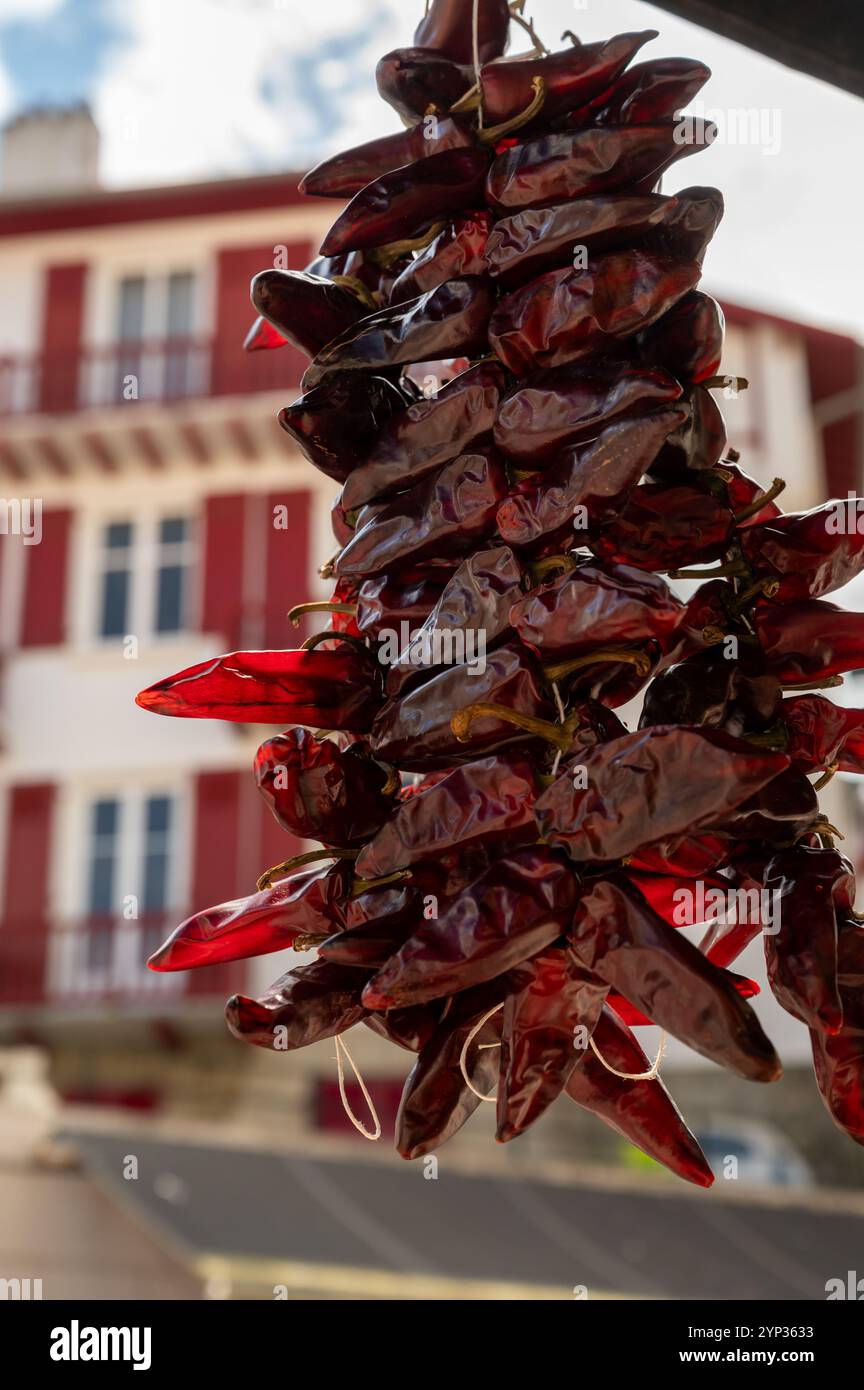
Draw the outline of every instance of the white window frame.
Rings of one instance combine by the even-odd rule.
[[[81,588],[80,602],[73,609],[78,615],[77,645],[111,652],[129,635],[149,646],[185,641],[199,631],[202,584],[201,577],[202,562],[200,505],[184,499],[172,504],[166,500],[160,507],[142,510],[131,497],[127,508],[92,514],[82,524],[82,547],[79,553]],[[105,564],[111,553],[106,542],[106,532],[110,524],[130,523],[132,527],[132,544],[124,553],[129,557],[131,579],[129,590],[125,632],[120,635],[102,636],[101,629]],[[183,627],[170,631],[158,631],[156,627],[158,608],[157,584],[159,568],[165,553],[179,550],[186,566]],[[161,542],[159,536],[161,521],[181,516],[187,525],[187,535],[183,542]]]

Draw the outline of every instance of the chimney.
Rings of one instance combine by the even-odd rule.
[[[10,120],[3,129],[0,196],[11,199],[30,198],[91,190],[99,186],[99,133],[88,106],[84,103],[68,108],[35,108],[27,110]]]

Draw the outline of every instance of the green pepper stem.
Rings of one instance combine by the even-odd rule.
[[[352,860],[357,858],[360,851],[342,848],[330,847],[306,852],[292,857],[269,868],[260,876],[257,882],[257,891],[263,891],[271,887],[273,881],[286,876],[294,869],[323,859]]]
[[[544,79],[539,75],[532,78],[533,97],[526,107],[519,113],[511,118],[497,125],[478,129],[477,134],[479,140],[485,144],[493,144],[509,133],[520,128],[529,122],[541,109],[545,101],[546,87]]]
[[[305,651],[312,651],[324,641],[342,641],[367,655],[369,654],[369,649],[364,641],[350,634],[325,630],[314,634],[303,642],[298,650]]]
[[[412,874],[410,869],[401,869],[384,876],[372,878],[356,878],[351,888],[351,896],[355,897],[369,890],[389,884],[404,881],[411,878]]]
[[[745,508],[734,514],[734,521],[737,526],[755,515],[785,490],[786,484],[785,480],[781,478],[775,478],[770,488],[756,496]]]
[[[819,681],[783,682],[780,683],[782,690],[797,691],[807,691],[833,688],[843,684],[843,677],[839,675],[834,675]]]
[[[621,662],[633,665],[640,676],[648,676],[653,665],[647,654],[641,651],[609,648],[561,662],[543,666],[545,678],[553,682],[563,678],[577,670],[596,665]]]
[[[745,571],[740,559],[732,559],[712,569],[674,569],[667,571],[669,577],[675,579],[685,579],[708,580],[713,578],[744,577]]]
[[[536,583],[542,581],[545,575],[556,570],[560,570],[564,572],[571,572],[577,568],[577,561],[569,553],[562,553],[545,557],[529,563],[527,567],[532,580]]]
[[[726,374],[719,374],[699,382],[698,385],[706,389],[722,388],[727,387],[734,383],[736,391],[746,390],[749,386],[749,382],[746,378],[738,376]]]
[[[838,769],[840,763],[834,763],[829,765],[813,785],[815,791],[819,791],[831,781]]]
[[[358,610],[358,605],[354,604],[341,603],[336,601],[310,601],[293,606],[286,615],[289,622],[295,627],[299,627],[302,616],[308,613],[318,612],[349,615],[356,617]]]
[[[460,742],[468,742],[470,726],[474,719],[482,717],[493,717],[523,730],[552,744],[563,752],[568,749],[578,721],[574,720],[568,729],[568,721],[561,725],[533,716],[523,714],[504,705],[492,702],[477,702],[469,705],[452,716],[450,723],[452,731]]]

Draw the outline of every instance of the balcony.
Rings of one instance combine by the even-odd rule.
[[[244,986],[244,963],[211,966],[194,972],[159,973],[148,970],[145,961],[186,913],[178,911],[133,921],[110,918],[58,923],[46,931],[45,923],[0,924],[0,1006],[43,1007],[60,1013],[123,1008],[170,1008],[175,1002],[214,995],[224,999]]]
[[[84,348],[69,357],[46,359],[38,355],[0,357],[0,417],[106,410],[135,402],[170,405],[196,399],[281,390],[292,387],[300,380],[306,359],[290,346],[246,354],[238,342],[209,338],[175,338]]]

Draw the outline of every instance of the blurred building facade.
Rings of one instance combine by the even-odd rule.
[[[0,559],[0,1040],[36,1043],[51,1051],[54,1081],[65,1098],[215,1116],[276,1114],[280,1125],[343,1129],[331,1047],[288,1058],[265,1055],[231,1041],[224,1027],[221,1002],[234,991],[255,992],[303,957],[288,955],[173,976],[147,972],[146,955],[189,910],[251,892],[262,868],[296,851],[256,793],[249,766],[262,732],[214,722],[158,720],[134,707],[134,693],[162,676],[227,649],[297,645],[284,616],[292,603],[326,595],[316,567],[334,549],[329,519],[335,486],[309,466],[275,423],[277,409],[295,396],[304,361],[291,347],[244,355],[250,275],[275,262],[300,269],[313,258],[335,206],[299,198],[296,175],[112,192],[94,187],[92,132],[80,111],[65,136],[56,116],[16,123],[0,209],[0,464],[5,523]],[[726,370],[750,378],[750,390],[722,404],[744,467],[766,485],[777,474],[787,479],[784,507],[803,507],[859,487],[862,436],[860,352],[853,340],[729,304]],[[407,1062],[369,1033],[355,1047],[386,1124],[395,1111]],[[770,1025],[789,1061],[804,1061],[807,1035],[774,1009]],[[37,190],[32,172],[43,142],[63,156]],[[40,534],[21,534],[41,509]]]

